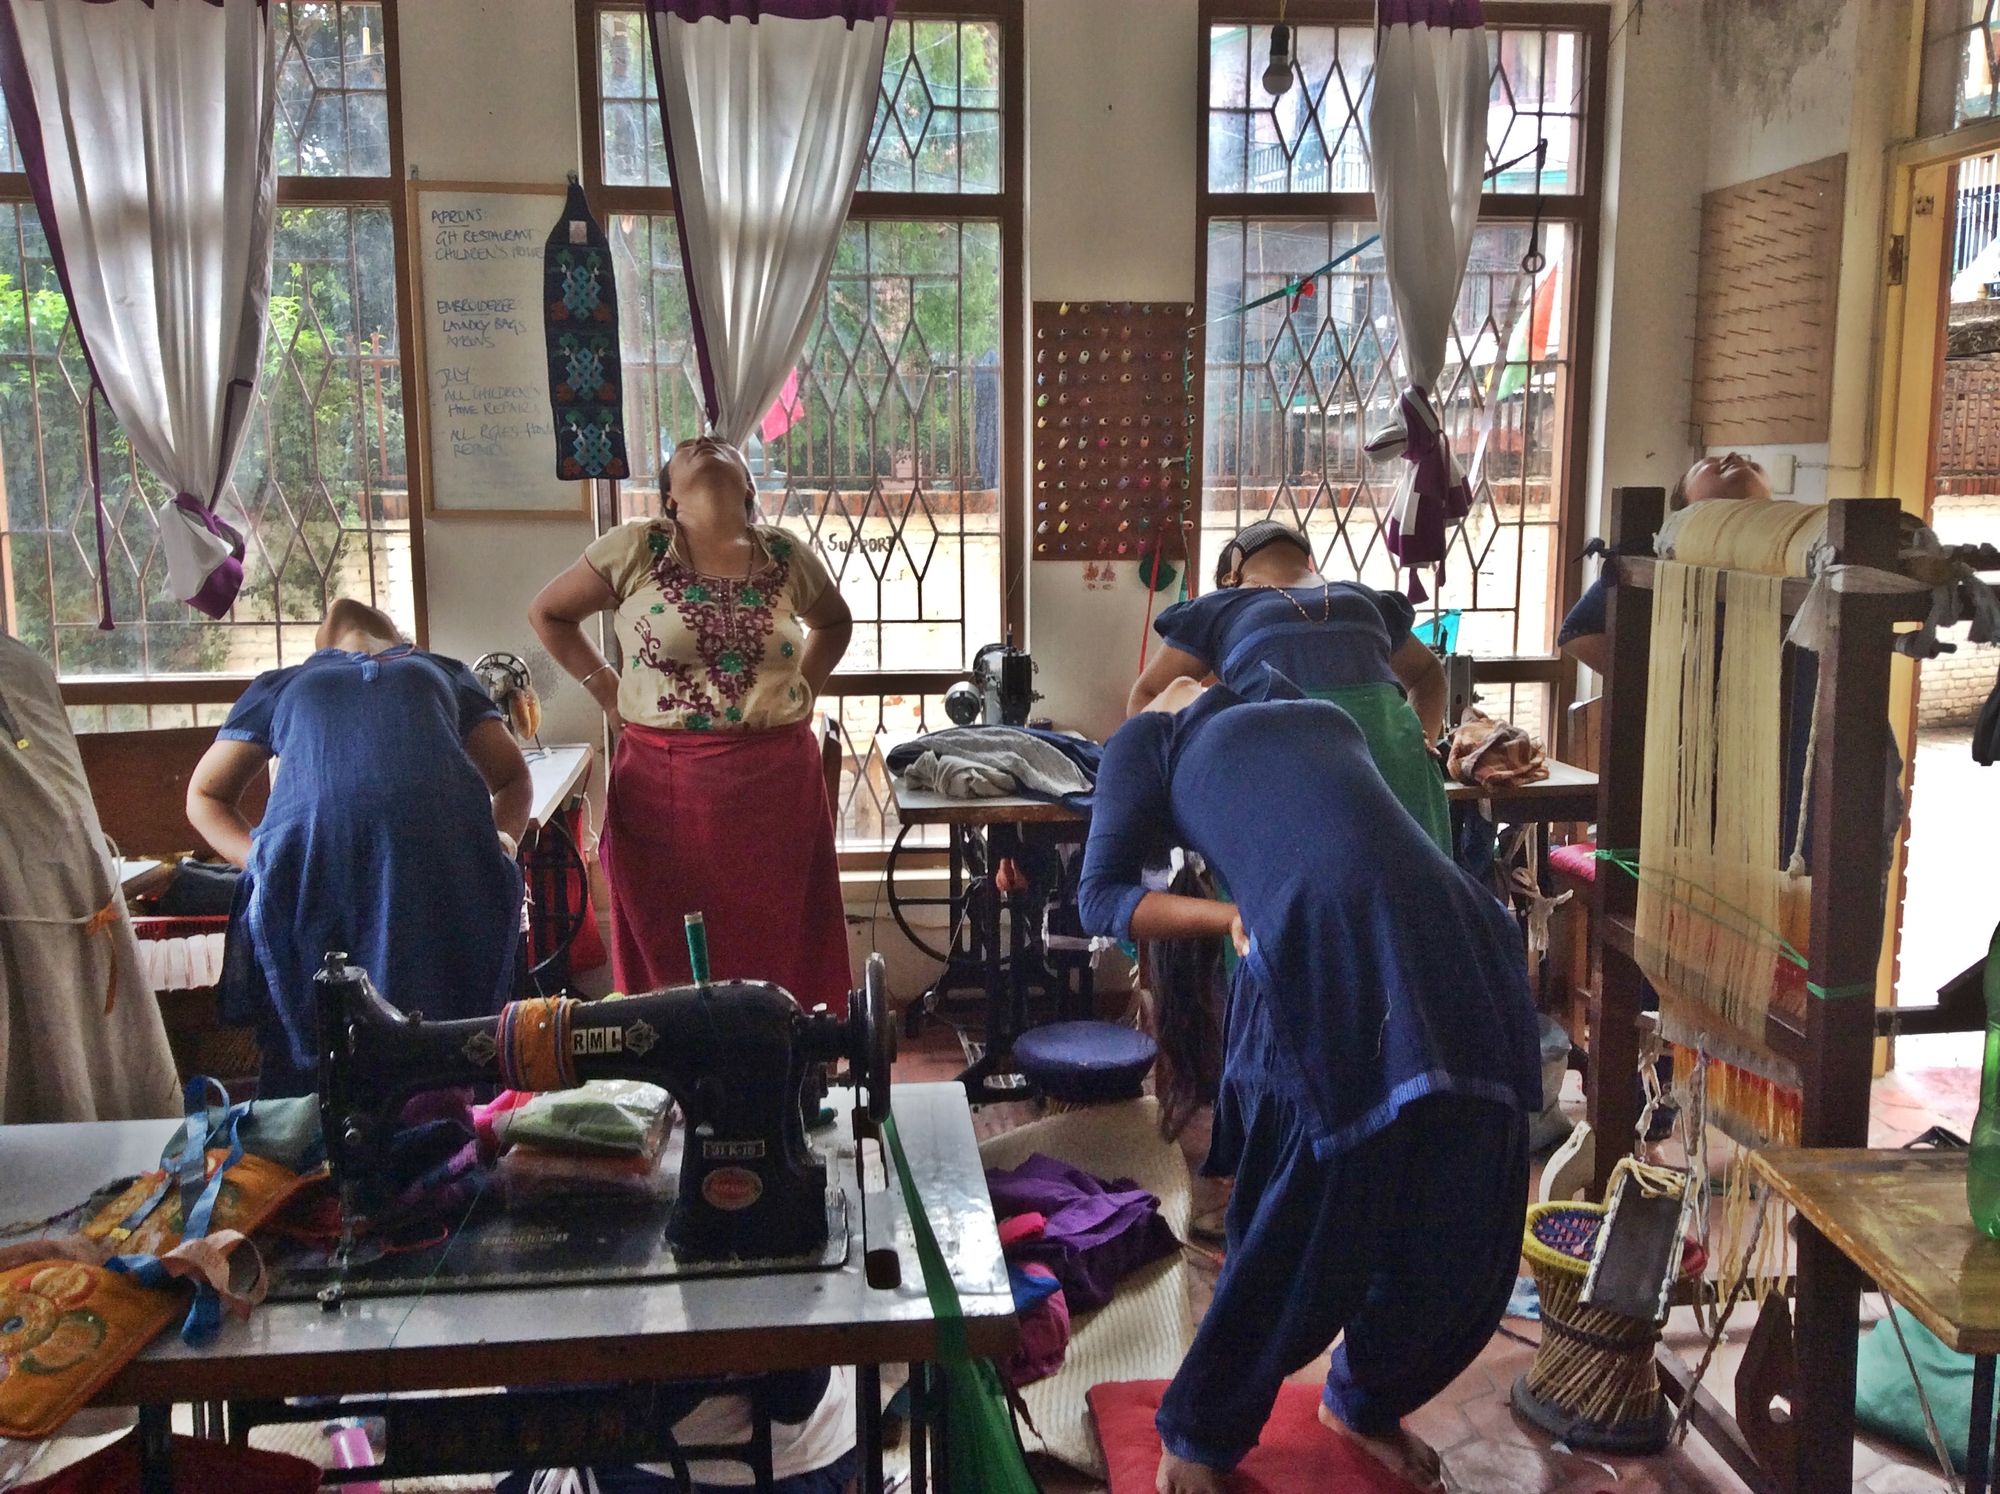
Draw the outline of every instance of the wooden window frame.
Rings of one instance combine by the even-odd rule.
[[[1577,32],[1582,39],[1585,74],[1579,157],[1581,180],[1577,192],[1540,196],[1540,221],[1563,224],[1572,238],[1576,274],[1569,277],[1563,324],[1571,340],[1570,375],[1554,474],[1561,492],[1550,586],[1551,615],[1559,620],[1582,594],[1581,536],[1590,519],[1586,488],[1603,194],[1610,23],[1606,6],[1575,0],[1488,0],[1484,13],[1488,26],[1552,27]],[[1275,0],[1255,6],[1240,0],[1200,0],[1196,159],[1196,301],[1206,304],[1209,229],[1216,220],[1287,220],[1323,222],[1334,217],[1370,221],[1377,215],[1373,193],[1291,193],[1216,192],[1209,188],[1208,149],[1211,66],[1210,31],[1217,25],[1269,26],[1279,18]],[[1553,654],[1497,657],[1481,660],[1475,674],[1488,683],[1554,682],[1551,724],[1560,723],[1574,693],[1574,674]],[[1283,19],[1295,25],[1373,25],[1375,9],[1369,0],[1288,0]],[[1536,196],[1524,193],[1485,193],[1480,200],[1480,221],[1501,224],[1527,223],[1536,219]],[[1207,400],[1202,398],[1196,412],[1196,451],[1206,452]],[[1206,333],[1197,334],[1195,367],[1206,368]],[[1190,540],[1190,568],[1199,566],[1199,525]]]
[[[290,207],[361,207],[388,211],[393,239],[398,342],[405,399],[410,386],[410,352],[414,345],[413,307],[410,295],[411,251],[405,230],[405,161],[401,99],[401,63],[397,0],[369,0],[382,8],[389,165],[384,176],[279,176],[276,204],[280,210]],[[64,701],[69,706],[196,706],[234,703],[249,686],[254,674],[132,676],[102,675],[58,679]],[[419,442],[415,421],[407,421],[405,456],[409,478],[409,525],[415,637],[420,647],[429,641]],[[0,201],[33,207],[33,195],[26,172],[0,171]],[[9,573],[0,572],[0,587],[10,586]]]
[[[1026,325],[1025,159],[1025,20],[1022,0],[925,0],[897,13],[896,20],[991,21],[1001,27],[1001,190],[997,193],[856,192],[848,213],[849,220],[922,220],[999,225],[1002,274],[1000,318],[1002,355],[999,502],[1001,533],[1001,626],[1018,640],[1026,637],[1025,517],[1019,495],[1026,461],[1026,378],[1019,329]],[[610,184],[604,180],[602,104],[598,75],[600,14],[610,11],[645,12],[645,6],[624,0],[576,0],[577,52],[584,133],[582,182],[595,209],[603,213],[660,214],[675,210],[672,187]],[[969,675],[969,661],[956,670],[837,671],[828,685],[829,695],[939,694]],[[616,502],[608,483],[600,486],[599,523],[616,522]]]

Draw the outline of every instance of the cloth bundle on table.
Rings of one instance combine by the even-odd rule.
[[[1095,742],[1046,729],[1006,726],[968,726],[924,734],[893,747],[887,757],[888,768],[913,788],[940,793],[946,797],[970,799],[1016,794],[1087,809],[1103,749]]]
[[[308,1094],[316,1086],[316,975],[328,951],[345,951],[396,1008],[441,1020],[491,1015],[509,998],[520,939],[521,875],[494,832],[490,794],[462,745],[464,737],[499,713],[478,681],[458,662],[403,646],[377,655],[323,649],[300,664],[261,675],[238,701],[217,737],[257,745],[282,760],[237,893],[225,963],[221,1005],[228,1021],[259,1026],[264,1065],[260,1094]]]
[[[0,635],[0,709],[12,720],[14,734],[0,744],[0,929],[0,1124],[158,1118],[177,1113],[174,1059],[123,899],[56,679],[47,662],[21,641]]]

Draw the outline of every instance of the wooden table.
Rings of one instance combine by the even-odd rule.
[[[1597,815],[1599,778],[1594,772],[1552,758],[1545,760],[1550,776],[1536,783],[1490,790],[1449,781],[1445,793],[1451,802],[1481,802],[1490,806],[1490,819],[1510,824],[1583,822],[1594,821]]]
[[[880,1365],[933,1360],[939,1338],[898,1188],[868,1194],[871,1237],[898,1250],[903,1284],[889,1291],[871,1288],[865,1279],[859,1209],[849,1208],[849,1261],[833,1271],[348,1299],[332,1313],[313,1303],[265,1303],[244,1322],[229,1317],[211,1345],[191,1349],[167,1331],[106,1385],[93,1404],[141,1407],[142,1439],[162,1448],[173,1403],[273,1404],[295,1396],[376,1396],[497,1386],[546,1388],[614,1406],[614,1387],[846,1363],[859,1366],[857,1397],[864,1490],[881,1490]],[[962,1301],[968,1347],[974,1356],[1006,1356],[1017,1338],[1012,1295],[964,1093],[955,1083],[897,1085],[893,1107],[917,1185]],[[156,1166],[175,1121],[0,1127],[0,1219],[33,1219],[61,1211],[100,1184]],[[520,1399],[458,1395],[379,1403],[417,1422],[407,1443],[417,1454],[397,1476],[504,1471],[519,1448],[488,1447],[485,1458],[450,1457],[424,1437],[424,1419],[445,1420],[460,1434],[480,1416],[507,1428],[529,1414]],[[843,1120],[828,1162],[853,1193],[856,1174],[852,1135]],[[548,1463],[589,1463],[593,1450],[543,1443]],[[851,1101],[837,1090],[831,1101],[844,1117]],[[560,1410],[543,1434],[561,1436]],[[868,1172],[880,1182],[871,1146]]]
[[[1987,1238],[1971,1223],[1966,1196],[1968,1153],[1960,1151],[1769,1148],[1750,1154],[1751,1165],[1799,1214],[1802,1221],[1953,1350],[1975,1356],[1966,1494],[1986,1494],[1992,1474],[1992,1435],[1996,1355],[2000,1355],[2000,1242]],[[1851,1347],[1841,1363],[1800,1363],[1799,1380],[1805,1404],[1793,1406],[1795,1423],[1852,1439],[1855,1359]],[[1851,1346],[1858,1324],[1845,1336]]]
[[[917,902],[941,902],[951,908],[953,937],[944,970],[905,1015],[911,1036],[926,1013],[953,990],[972,985],[984,992],[986,1004],[985,1053],[959,1076],[974,1104],[1028,1098],[1032,1093],[1020,1076],[1007,1071],[1012,1043],[1029,1024],[1030,965],[1028,928],[1033,918],[1025,896],[1001,893],[990,875],[967,879],[965,836],[977,837],[987,869],[1021,853],[1024,826],[1046,826],[1061,839],[1081,840],[1088,831],[1089,814],[1054,802],[1014,795],[962,800],[908,787],[900,776],[890,778],[899,818],[905,826],[943,825],[950,833],[948,897]],[[1056,992],[1061,1005],[1087,1017],[1094,999],[1094,986],[1087,966],[1078,976],[1078,990],[1073,996],[1056,972],[1042,968],[1040,984]],[[1010,914],[1004,943],[1000,928],[1003,909]]]

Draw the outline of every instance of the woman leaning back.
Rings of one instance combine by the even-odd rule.
[[[624,991],[646,991],[692,979],[683,921],[692,912],[705,916],[712,977],[773,980],[805,1005],[846,1009],[848,958],[830,807],[810,715],[852,632],[849,610],[814,551],[780,528],[755,522],[756,488],[742,454],[724,442],[703,436],[676,446],[663,471],[664,516],[627,522],[601,536],[532,601],[529,619],[556,661],[585,687],[619,731],[611,769],[600,856],[611,893],[613,977]],[[622,660],[608,663],[585,633],[586,620],[613,611]]]

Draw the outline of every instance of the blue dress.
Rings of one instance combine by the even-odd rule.
[[[1450,813],[1440,769],[1394,670],[1391,657],[1410,637],[1415,611],[1406,598],[1348,581],[1292,588],[1243,587],[1220,589],[1167,609],[1155,626],[1165,642],[1203,662],[1221,683],[1245,698],[1262,692],[1267,670],[1276,672],[1309,697],[1338,704],[1359,724],[1375,763],[1397,797],[1442,850],[1452,846]]]
[[[1125,722],[1105,747],[1079,889],[1079,909],[1088,932],[1129,939],[1132,913],[1143,896],[1142,871],[1175,844],[1198,852],[1227,883],[1252,941],[1232,988],[1215,1163],[1222,1166],[1246,1113],[1274,1094],[1297,1106],[1319,1156],[1339,1152],[1387,1125],[1402,1106],[1425,1094],[1447,1090],[1536,1111],[1541,1103],[1538,1034],[1518,927],[1496,898],[1459,869],[1397,803],[1353,720],[1335,704],[1302,698],[1281,676],[1270,675],[1266,701],[1251,703],[1220,684],[1180,713],[1145,712]]]
[[[1335,704],[1298,698],[1277,678],[1255,704],[1218,685],[1179,714],[1145,713],[1130,719],[1106,744],[1079,895],[1089,930],[1128,936],[1143,867],[1168,843],[1197,850],[1228,879],[1252,944],[1232,983],[1208,1171],[1236,1176],[1227,1214],[1228,1251],[1210,1308],[1155,1418],[1164,1446],[1182,1458],[1227,1470],[1255,1444],[1283,1380],[1341,1338],[1328,1369],[1322,1401],[1353,1430],[1381,1436],[1470,1366],[1500,1320],[1517,1272],[1528,1172],[1526,1116],[1540,1107],[1537,1030],[1520,939],[1510,915],[1437,847],[1377,773],[1359,727]]]
[[[232,918],[223,992],[224,1016],[261,1029],[265,1093],[310,1093],[315,1083],[314,975],[328,950],[345,950],[395,1006],[440,1020],[491,1014],[510,996],[520,933],[521,875],[496,837],[488,788],[462,745],[469,732],[499,714],[471,672],[458,662],[404,646],[376,656],[325,649],[296,666],[262,674],[237,703],[217,737],[256,744],[281,759],[265,816],[256,829]]]

